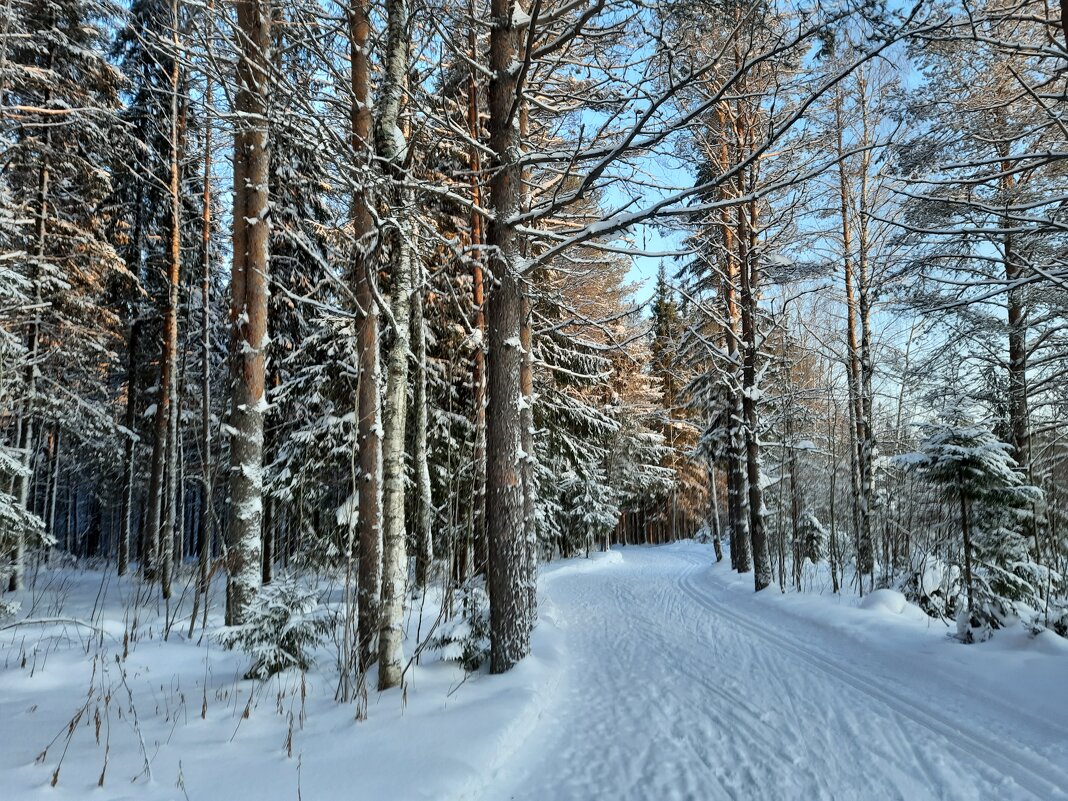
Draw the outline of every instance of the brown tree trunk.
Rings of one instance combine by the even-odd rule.
[[[227,624],[241,624],[261,581],[261,547],[263,508],[263,422],[265,407],[265,354],[268,341],[267,331],[269,244],[269,229],[267,100],[270,70],[269,50],[271,17],[270,0],[235,0],[239,36],[234,153],[234,184],[232,296],[230,314],[233,336],[231,354],[232,375],[230,413],[231,457],[230,488],[231,510],[228,523],[228,561]]]
[[[511,220],[520,208],[521,176],[517,162],[520,150],[515,121],[518,75],[514,67],[517,56],[517,31],[513,10],[516,0],[492,0],[490,33],[489,142],[493,156],[490,203],[494,216],[487,230],[494,284],[489,300],[488,329],[487,490],[487,531],[489,547],[489,580],[491,600],[491,671],[497,673],[505,672],[530,652],[531,600],[524,584],[529,573],[524,514],[521,405],[523,401],[521,379],[523,356],[521,337],[523,307],[521,278],[519,274],[517,233]]]
[[[747,504],[748,490],[746,483],[744,429],[745,425],[741,394],[742,376],[739,342],[741,335],[741,321],[737,300],[737,288],[740,277],[737,247],[735,241],[735,225],[729,208],[723,207],[720,219],[723,275],[721,285],[725,319],[723,335],[733,383],[729,393],[727,467],[727,500],[730,543],[731,567],[743,574],[751,569]],[[730,168],[730,153],[728,142],[729,125],[722,105],[716,109],[721,138],[719,158],[722,171]],[[725,184],[721,191],[725,197],[730,196],[730,186]]]
[[[962,485],[959,489],[959,498],[964,555],[964,571],[969,619],[974,611],[973,584],[973,572],[971,530],[967,498]]]
[[[709,465],[708,470],[710,505],[710,517],[709,521],[716,560],[718,564],[723,558],[721,539],[721,531],[718,489],[716,471],[714,465]]]
[[[472,208],[470,215],[470,235],[473,288],[472,299],[475,310],[474,324],[477,341],[472,370],[474,417],[473,489],[472,536],[473,542],[468,545],[465,561],[472,560],[474,572],[483,574],[487,571],[488,549],[486,538],[486,387],[485,364],[485,305],[482,246],[483,240],[481,205],[481,157],[476,143],[481,140],[481,126],[479,120],[478,86],[474,64],[478,63],[475,0],[469,0],[468,7],[470,22],[468,33],[469,57],[473,65],[469,67],[467,88],[469,137],[471,141],[468,151]]]

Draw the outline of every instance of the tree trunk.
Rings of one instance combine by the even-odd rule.
[[[536,519],[535,512],[536,497],[534,451],[534,423],[533,406],[534,402],[532,336],[532,306],[529,296],[524,292],[521,301],[521,317],[520,340],[522,355],[520,381],[522,397],[520,415],[522,460],[523,514],[526,574],[524,578],[524,586],[527,597],[526,606],[532,622],[536,613],[537,572],[538,568]]]
[[[731,369],[732,386],[729,391],[727,467],[727,498],[731,567],[741,573],[750,571],[749,530],[747,503],[748,492],[745,474],[744,415],[741,396],[742,381],[739,342],[741,335],[741,323],[736,294],[740,278],[734,225],[729,208],[725,207],[721,210],[720,223],[722,238],[721,258],[723,278],[720,284],[725,322],[723,328],[724,343]],[[725,110],[719,105],[717,115],[721,136],[720,151],[721,169],[728,170],[730,161]],[[725,197],[730,195],[730,184],[725,184],[721,190]]]
[[[430,567],[434,558],[434,550],[432,534],[434,511],[427,445],[428,423],[426,329],[424,315],[425,288],[421,281],[412,298],[412,337],[414,341],[415,375],[413,398],[414,407],[413,462],[417,492],[415,530],[416,552],[416,584],[421,588],[427,585]]]
[[[180,82],[178,30],[178,0],[172,0],[171,7],[172,42],[170,80],[169,182],[170,220],[168,260],[168,298],[164,326],[164,348],[160,396],[167,395],[165,445],[166,463],[163,505],[164,511],[158,542],[161,573],[161,587],[163,598],[171,598],[176,511],[176,499],[178,484],[178,447],[177,440],[179,411],[177,385],[178,363],[178,318],[179,286],[181,271],[181,227],[179,94]]]
[[[487,532],[489,548],[491,671],[504,673],[529,653],[532,608],[525,584],[529,573],[524,514],[521,407],[523,402],[521,378],[523,357],[521,337],[523,306],[516,231],[512,219],[520,208],[521,174],[517,163],[520,151],[515,118],[518,75],[514,67],[517,56],[517,30],[513,13],[515,0],[492,0],[490,33],[489,142],[493,157],[489,202],[494,214],[487,231],[494,285],[489,301],[488,330],[487,485]]]
[[[971,527],[970,523],[967,498],[963,486],[959,486],[959,497],[964,554],[964,574],[966,589],[969,620],[974,611],[972,554]]]
[[[201,438],[200,442],[202,499],[199,511],[198,566],[198,581],[188,636],[192,637],[197,615],[197,604],[202,601],[206,621],[210,584],[209,564],[212,550],[213,493],[212,470],[211,397],[211,293],[212,171],[212,134],[211,107],[212,83],[209,77],[205,84],[202,217],[201,222],[201,257],[202,261],[201,286],[202,315],[201,324]],[[214,4],[209,1],[209,14]]]
[[[261,547],[263,504],[263,422],[265,407],[265,353],[268,342],[267,330],[269,243],[268,153],[267,104],[270,62],[269,50],[271,17],[270,0],[235,0],[239,37],[239,56],[235,105],[237,113],[234,142],[234,185],[232,294],[230,316],[233,332],[230,419],[231,452],[230,495],[231,509],[228,522],[228,561],[227,624],[241,624],[261,581]]]
[[[356,300],[360,315],[357,339],[359,378],[357,404],[360,483],[359,487],[358,647],[361,670],[370,665],[377,632],[382,573],[382,531],[381,526],[382,462],[378,312],[371,283],[374,279],[374,268],[367,253],[368,241],[373,229],[367,197],[356,192],[351,203],[356,243],[353,263]],[[369,163],[372,124],[368,51],[370,30],[366,0],[352,0],[349,14],[351,74],[353,101],[351,112],[352,148],[357,164],[366,168]]]
[[[393,181],[391,192],[393,221],[389,222],[391,295],[390,308],[394,330],[388,356],[387,383],[383,415],[383,568],[382,601],[379,624],[379,691],[400,685],[403,668],[403,614],[407,576],[407,559],[405,513],[405,440],[412,277],[411,231],[408,219],[409,209],[403,162],[405,155],[400,113],[408,66],[408,6],[406,0],[388,0],[386,54],[379,115],[375,125],[375,148]]]
[[[717,479],[715,467],[710,464],[708,469],[709,493],[711,503],[709,520],[715,555],[717,563],[722,561],[723,557],[721,539],[721,530]]]
[[[869,148],[860,155],[861,168],[859,177],[858,218],[857,300],[858,321],[860,328],[859,371],[858,387],[860,402],[860,415],[863,437],[860,441],[858,455],[863,489],[864,541],[867,547],[871,585],[874,589],[874,548],[872,530],[872,514],[875,497],[873,412],[872,376],[873,372],[871,332],[871,299],[869,267],[869,178],[872,152]],[[867,89],[863,73],[858,73],[857,78],[862,134],[861,145],[870,145]]]
[[[749,531],[754,573],[754,585],[757,592],[770,585],[773,579],[764,523],[763,494],[760,478],[759,447],[759,414],[757,406],[757,372],[760,340],[757,329],[759,268],[755,256],[756,218],[755,203],[739,207],[740,228],[739,237],[744,257],[739,259],[741,278],[740,296],[743,359],[742,370],[743,377],[741,398],[745,427],[745,460],[748,497]]]
[[[857,338],[857,303],[854,290],[852,230],[849,183],[844,156],[843,134],[844,128],[842,95],[839,91],[835,100],[837,154],[838,158],[840,210],[843,248],[843,268],[847,314],[847,381],[850,403],[851,428],[854,499],[854,519],[856,534],[858,591],[863,595],[863,574],[872,569],[871,539],[868,495],[868,482],[865,472],[865,444],[867,440],[866,419],[862,397],[862,383],[860,349]]]
[[[479,120],[478,85],[474,66],[477,62],[476,9],[474,0],[469,0],[468,7],[470,22],[468,33],[469,56],[471,63],[468,73],[468,125],[471,144],[468,150],[472,207],[470,215],[470,234],[472,273],[472,300],[475,311],[474,326],[477,340],[472,369],[474,422],[472,542],[467,547],[473,566],[474,572],[484,574],[487,568],[486,514],[486,407],[484,279],[481,247],[483,243],[481,204],[481,159],[479,150],[475,143],[481,141],[481,128]]]
[[[127,393],[124,420],[125,431],[124,476],[117,559],[117,572],[120,577],[127,574],[129,562],[129,550],[131,531],[131,519],[133,508],[137,442],[136,427],[136,369],[141,321],[135,320],[131,323],[127,359]]]

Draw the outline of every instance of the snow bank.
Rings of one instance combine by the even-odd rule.
[[[910,605],[903,593],[888,589],[878,589],[865,597],[859,604],[859,608],[893,615],[902,615]]]

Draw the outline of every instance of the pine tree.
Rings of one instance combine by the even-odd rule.
[[[934,486],[949,506],[956,505],[960,551],[963,555],[964,606],[957,608],[960,637],[970,643],[977,636],[984,640],[991,628],[1000,628],[1021,602],[1033,608],[1041,607],[1044,572],[1028,555],[1022,528],[1032,513],[1031,506],[1042,501],[1041,491],[1024,484],[1024,477],[1011,454],[1012,446],[997,439],[986,425],[974,422],[960,402],[949,407],[937,421],[922,426],[923,439],[918,452],[899,457],[899,461]]]

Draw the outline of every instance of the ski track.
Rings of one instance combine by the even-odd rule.
[[[704,560],[711,555],[691,544],[656,548],[623,548],[623,564],[601,571],[557,576],[542,589],[553,599],[565,640],[564,677],[555,701],[544,712],[536,730],[497,773],[481,797],[487,801],[588,801],[595,798],[648,799],[851,801],[860,799],[965,801],[1068,800],[1068,766],[1055,763],[1066,739],[1063,728],[967,691],[947,677],[928,676],[912,655],[878,650],[800,617],[775,618],[776,610],[723,585]],[[1050,737],[1058,747],[1043,751]]]

